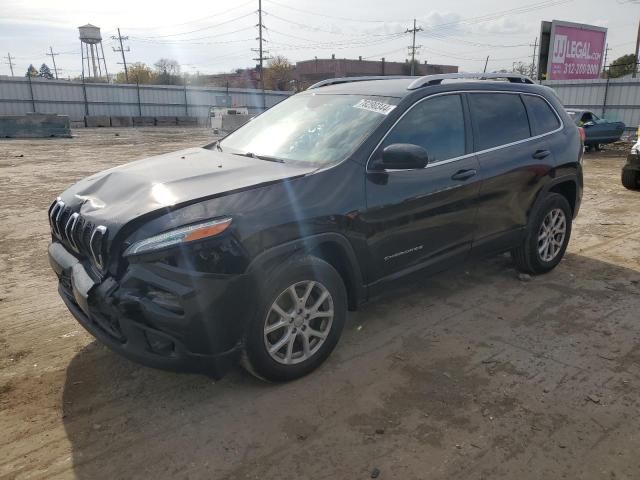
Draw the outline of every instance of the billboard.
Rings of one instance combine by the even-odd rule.
[[[554,20],[550,22],[542,22],[541,31],[541,46],[539,60],[539,77],[552,80],[567,79],[591,79],[599,77],[602,67],[603,56],[606,48],[606,28],[582,24]]]

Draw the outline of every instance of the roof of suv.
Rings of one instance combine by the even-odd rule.
[[[422,77],[408,76],[404,77],[398,76],[376,77],[352,77],[327,79],[313,85],[307,90],[313,90],[319,93],[352,94],[382,96],[402,98],[423,87],[440,85],[444,81],[451,81],[460,86],[492,84],[501,87],[509,83],[516,84],[520,87],[536,85],[527,77],[516,74],[490,74],[484,73],[472,74],[462,73],[458,74],[430,75]],[[492,80],[507,80],[507,82],[499,81],[489,81]]]

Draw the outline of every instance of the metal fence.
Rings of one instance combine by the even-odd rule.
[[[554,89],[566,108],[582,108],[590,110],[600,116],[613,120],[619,120],[624,122],[629,130],[635,130],[640,124],[640,78],[625,79],[565,80],[546,81],[542,83]]]
[[[36,78],[0,77],[0,114],[22,114],[32,112],[66,114],[74,121],[82,120],[86,116],[98,115],[115,116],[174,116],[207,117],[211,106],[241,106],[248,107],[251,113],[263,111],[262,91],[253,89],[179,86],[91,83],[73,82],[61,80],[49,80]],[[292,94],[289,92],[265,91],[265,102],[267,109]]]
[[[263,111],[262,91],[253,89],[151,85],[88,83],[14,77],[0,77],[0,114],[21,114],[32,112],[67,114],[73,120],[80,120],[90,115],[125,116],[174,116],[207,117],[211,106],[247,106],[251,113]],[[640,79],[549,81],[542,82],[554,89],[566,107],[589,109],[604,117],[624,121],[630,130],[640,125]],[[265,91],[265,102],[267,109],[292,94],[289,92]]]

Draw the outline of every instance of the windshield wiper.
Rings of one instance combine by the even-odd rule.
[[[284,160],[276,157],[263,156],[259,156],[251,152],[248,152],[243,154],[237,153],[235,155],[243,156],[251,158],[279,163],[285,163]]]

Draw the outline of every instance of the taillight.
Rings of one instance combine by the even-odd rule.
[[[579,132],[581,140],[584,143],[586,139],[586,135],[585,131],[583,127],[578,127]]]

